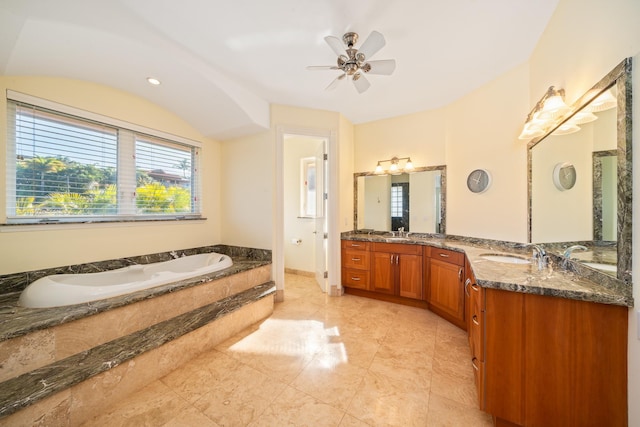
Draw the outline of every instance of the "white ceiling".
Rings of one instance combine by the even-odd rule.
[[[226,139],[256,132],[269,126],[268,105],[274,103],[338,111],[355,124],[444,106],[527,60],[560,0],[231,0],[0,0],[0,73],[6,75],[42,75],[74,78],[103,84],[141,96],[179,115],[203,134],[218,139]],[[367,75],[372,88],[359,95],[350,81],[344,81],[333,91],[323,90],[340,72],[306,70],[306,65],[335,65],[335,55],[323,39],[327,34],[341,38],[346,31],[356,31],[360,36],[359,46],[373,29],[382,32],[388,44],[371,59],[396,59],[397,67],[392,76]],[[162,85],[153,88],[144,79],[153,75],[162,81]]]

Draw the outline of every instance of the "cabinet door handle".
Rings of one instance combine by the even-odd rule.
[[[353,244],[352,242],[351,247],[360,247],[360,244]]]
[[[439,253],[439,256],[442,257],[449,258],[450,256],[449,254],[441,253]]]
[[[478,321],[477,315],[473,315],[472,320],[472,321],[474,324],[479,326],[481,324]]]
[[[468,297],[470,297],[470,292],[469,294],[468,288],[471,283],[471,281],[468,277],[465,282],[465,286],[464,287],[465,291],[465,295]]]
[[[396,264],[399,264],[399,255],[396,255]]]
[[[460,281],[462,281],[462,276],[463,270],[461,267],[459,270],[458,276]]]
[[[394,264],[394,256],[392,253],[390,256],[390,264]]]
[[[472,290],[477,292],[478,290],[479,292],[479,286],[476,284],[472,284],[471,287]]]
[[[477,359],[478,358],[474,357],[471,362],[472,362],[472,367],[473,365],[474,370],[478,371],[479,369],[476,363]]]
[[[352,258],[352,261],[359,261],[362,259],[358,258]]]
[[[354,281],[359,281],[362,280],[358,277],[352,277],[351,280]]]

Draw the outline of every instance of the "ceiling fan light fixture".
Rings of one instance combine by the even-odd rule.
[[[319,70],[324,69],[332,70],[336,69],[342,71],[344,76],[350,76],[358,92],[361,93],[365,92],[371,85],[362,73],[367,73],[385,75],[391,75],[395,69],[395,60],[382,60],[365,62],[370,57],[380,50],[386,43],[381,33],[374,30],[364,42],[359,49],[353,48],[358,40],[358,34],[354,32],[348,32],[343,35],[342,42],[347,46],[346,50],[342,47],[338,38],[334,36],[326,36],[324,39],[334,52],[338,55],[337,60],[337,66],[311,66],[306,68],[310,70]],[[337,82],[333,81],[326,89],[334,89]]]

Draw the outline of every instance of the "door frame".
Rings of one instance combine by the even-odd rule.
[[[328,188],[325,189],[328,195],[327,204],[327,269],[328,273],[327,286],[328,293],[332,293],[335,287],[339,288],[339,261],[336,254],[339,254],[339,226],[338,221],[339,215],[338,194],[338,159],[337,134],[335,130],[319,129],[291,126],[276,126],[276,144],[275,163],[276,187],[274,214],[274,220],[272,237],[274,250],[272,257],[272,277],[276,285],[276,302],[284,301],[285,290],[284,285],[284,189],[284,135],[295,135],[326,139],[327,143],[326,147],[327,157]]]

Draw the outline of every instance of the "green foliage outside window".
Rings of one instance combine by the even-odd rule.
[[[16,167],[16,214],[20,216],[59,215],[117,215],[116,168],[103,168],[70,160],[66,158],[42,157],[37,156],[33,158],[18,161]],[[138,170],[136,176],[136,205],[140,214],[186,213],[191,211],[190,189],[180,186],[156,181],[146,171]]]

